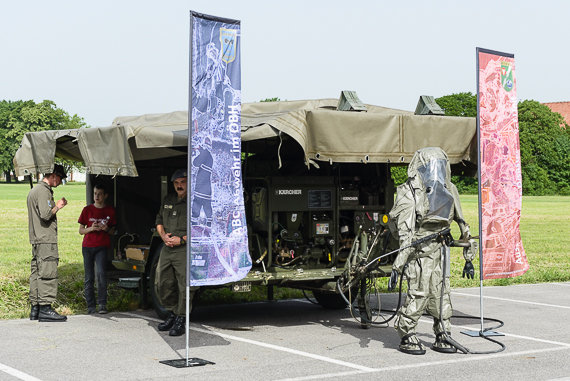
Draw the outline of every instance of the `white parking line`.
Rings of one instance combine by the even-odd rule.
[[[399,370],[414,368],[457,363],[468,361],[487,360],[495,358],[509,357],[570,349],[570,344],[566,343],[512,334],[504,334],[507,336],[556,345],[559,347],[506,353],[504,352],[494,354],[478,355],[471,355],[464,357],[447,360],[427,362],[378,368],[371,368],[306,352],[296,350],[284,347],[253,340],[243,338],[215,331],[215,327],[206,327],[212,330],[191,327],[192,331],[216,335],[230,340],[239,341],[276,350],[331,363],[355,369],[352,371],[315,375],[284,379],[280,381],[290,381],[313,380],[327,378],[339,377],[371,373]],[[132,313],[120,313],[122,314],[154,321],[161,322],[157,319]],[[433,321],[422,318],[418,321],[425,323],[433,324]],[[452,327],[463,329],[472,329],[471,327],[452,325]]]
[[[294,381],[315,380],[327,378],[332,378],[360,374],[376,373],[381,372],[403,370],[407,369],[432,366],[437,365],[445,365],[459,363],[493,359],[498,358],[518,356],[564,350],[569,349],[566,347],[558,347],[556,348],[550,348],[524,351],[508,353],[503,352],[498,354],[474,356],[467,356],[446,360],[399,365],[373,369],[369,371],[356,371],[322,374],[292,378],[282,379],[278,381]]]
[[[267,348],[302,356],[347,367],[368,372],[374,370],[371,368],[352,363],[323,356],[310,353],[289,348],[253,340],[230,335],[224,333],[197,328],[192,328],[192,330],[208,334],[213,334],[230,340],[239,341]],[[212,329],[214,327],[207,327]]]
[[[41,381],[41,380],[18,370],[10,367],[4,364],[0,363],[0,371],[1,371],[17,378],[24,381]]]
[[[570,306],[555,305],[551,304],[532,302],[513,299],[502,298],[496,297],[487,296],[483,296],[484,299],[490,299],[504,301],[519,303],[535,305],[542,306],[560,308],[566,309],[570,309]],[[479,298],[480,296],[479,294],[475,295],[476,294],[471,294],[452,291],[452,294],[466,296],[475,297]]]
[[[194,327],[189,328],[193,331],[219,336],[231,340],[243,342],[279,351],[293,354],[339,365],[367,372],[374,370],[371,368],[348,362],[327,357],[310,353],[289,348],[253,340],[230,335],[216,331],[214,331],[214,327],[204,326],[212,330],[203,329]],[[149,318],[145,316],[132,313],[120,313],[122,314],[130,316],[138,317],[149,320],[157,321],[159,319]]]
[[[570,343],[561,342],[543,339],[526,336],[519,335],[501,332],[505,336],[507,336],[521,339],[539,342],[543,343],[556,345],[565,347],[570,348]],[[468,330],[473,330],[473,327],[464,326],[458,325],[453,325],[452,323],[451,327]],[[426,319],[424,318],[420,318],[419,321],[420,322],[428,324],[433,324],[433,320]]]

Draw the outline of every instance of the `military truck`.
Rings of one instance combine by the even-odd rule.
[[[417,149],[428,146],[440,146],[447,152],[454,172],[474,173],[477,155],[475,119],[432,115],[429,107],[419,107],[416,113],[348,101],[343,97],[339,99],[243,103],[241,115],[243,188],[252,269],[242,281],[224,285],[235,291],[248,292],[252,285],[267,285],[270,298],[274,285],[312,291],[318,303],[329,308],[343,308],[347,305],[344,293],[351,291],[337,287],[337,280],[350,275],[351,266],[386,252],[390,246],[388,213],[394,203],[394,186],[389,167],[408,163]],[[153,286],[156,267],[162,243],[154,229],[154,220],[162,198],[173,189],[168,180],[174,171],[187,166],[188,114],[184,111],[116,118],[110,127],[26,133],[14,161],[19,176],[49,172],[56,157],[82,162],[87,171],[86,203],[92,202],[91,184],[96,181],[105,183],[111,192],[110,198],[117,211],[117,232],[108,260],[120,272],[122,284],[134,283],[140,288],[143,303],[149,299],[160,316],[166,314],[158,300]],[[389,275],[393,258],[388,255],[374,272],[373,277]],[[129,249],[141,255],[127,257]]]

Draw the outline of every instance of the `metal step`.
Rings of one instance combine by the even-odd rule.
[[[140,276],[138,277],[125,277],[119,278],[118,285],[120,287],[128,289],[138,289],[140,284],[141,277]]]

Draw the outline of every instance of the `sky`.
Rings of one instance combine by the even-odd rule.
[[[514,54],[518,100],[532,99],[542,102],[570,101],[570,52],[568,48],[570,1],[562,0],[397,1],[295,0],[280,1],[176,0],[149,1],[145,0],[51,1],[2,1],[0,17],[0,100],[51,100],[71,115],[78,114],[89,126],[108,126],[118,116],[186,110],[188,106],[189,61],[189,10],[241,20],[242,98],[246,103],[274,97],[286,100],[337,98],[342,90],[354,90],[364,103],[414,111],[420,95],[442,96],[462,92],[476,92],[476,47]]]

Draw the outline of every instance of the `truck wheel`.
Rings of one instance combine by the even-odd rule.
[[[313,290],[313,294],[318,303],[323,307],[327,309],[343,309],[347,307],[347,304],[342,295],[333,292],[329,292],[319,291]]]
[[[149,289],[153,307],[155,311],[159,318],[164,319],[170,314],[162,305],[158,297],[158,294],[155,285],[156,275],[156,271],[161,251],[165,244],[159,244],[154,250],[152,254],[152,258],[151,267],[149,271]]]

